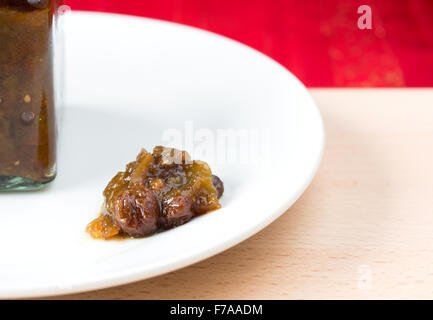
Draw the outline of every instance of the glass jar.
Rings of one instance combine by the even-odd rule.
[[[54,60],[57,37],[55,35],[58,1],[54,0],[0,0],[0,191],[11,190],[31,190],[41,188],[54,180],[56,173],[56,131],[55,110],[57,91],[54,79]]]

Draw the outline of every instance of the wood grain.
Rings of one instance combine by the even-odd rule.
[[[327,143],[323,160],[316,177],[301,199],[279,219],[267,228],[250,239],[219,255],[187,268],[149,280],[104,290],[60,297],[67,299],[317,299],[354,298],[360,299],[383,298],[433,298],[433,89],[339,89],[310,90],[323,115],[327,133]]]

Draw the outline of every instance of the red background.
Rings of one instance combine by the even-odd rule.
[[[433,0],[225,0],[66,0],[73,10],[93,10],[137,15],[177,22],[209,30],[237,40],[257,49],[273,58],[288,68],[309,87],[402,87],[433,86]],[[360,30],[357,26],[358,17],[357,8],[365,3],[372,8],[373,26],[372,30]]]

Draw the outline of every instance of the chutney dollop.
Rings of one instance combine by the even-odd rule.
[[[195,217],[217,209],[221,207],[219,200],[224,191],[223,181],[213,174],[208,164],[202,161],[192,160],[188,152],[170,148],[156,146],[151,154],[142,148],[135,161],[127,164],[126,170],[118,173],[109,183],[103,192],[104,200],[101,215],[87,226],[87,231],[93,238],[109,240],[118,236],[142,237],[151,235],[159,231],[177,227],[186,223]]]

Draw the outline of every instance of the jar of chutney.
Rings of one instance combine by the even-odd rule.
[[[56,132],[55,107],[58,102],[58,90],[55,79],[55,71],[58,67],[56,55],[58,55],[56,43],[58,39],[56,32],[58,0],[0,0],[0,191],[40,189],[53,181],[56,175]]]

